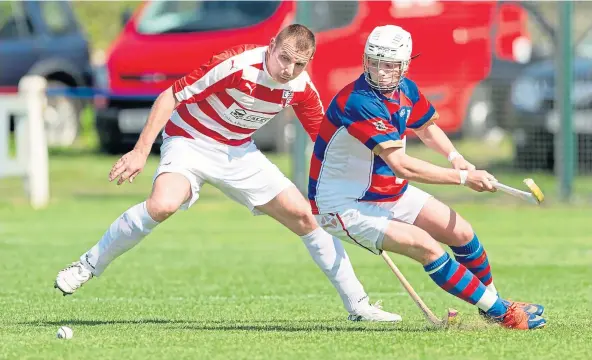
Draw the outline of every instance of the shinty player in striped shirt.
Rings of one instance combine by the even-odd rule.
[[[305,69],[316,48],[314,34],[304,26],[296,24],[287,27],[271,40],[269,46],[242,45],[213,56],[208,63],[177,81],[157,98],[144,128],[134,149],[116,162],[109,175],[109,180],[122,184],[127,180],[131,183],[144,167],[150,150],[158,134],[164,127],[160,164],[154,176],[153,189],[147,200],[130,208],[113,222],[96,245],[82,255],[79,260],[59,272],[54,285],[65,295],[72,294],[94,276],[99,276],[112,261],[136,245],[158,225],[180,209],[188,209],[198,199],[200,187],[207,182],[218,188],[229,197],[245,206],[255,214],[267,214],[281,223],[301,238],[314,260],[338,291],[351,320],[398,322],[402,319],[399,315],[389,313],[370,303],[363,287],[356,277],[348,256],[341,243],[318,226],[308,203],[293,184],[257,149],[250,136],[285,107],[291,106],[313,141],[316,137],[324,111],[318,95]]]

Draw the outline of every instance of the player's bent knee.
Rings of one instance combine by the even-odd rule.
[[[432,238],[428,234],[429,239],[427,238],[421,239],[413,239],[411,247],[413,253],[411,257],[419,261],[422,265],[426,265],[432,262],[441,257],[444,251],[439,245],[437,241]]]
[[[413,225],[405,224],[397,222],[390,222],[381,245],[379,245],[381,249],[397,253],[411,258],[425,265],[432,262],[441,256],[445,252],[435,239],[422,229]]]
[[[421,262],[423,266],[433,262],[441,257],[445,252],[443,248],[439,244],[436,240],[434,240],[429,242],[423,246],[423,258]]]
[[[165,220],[177,211],[183,203],[191,198],[191,185],[188,179],[182,174],[170,172],[172,173],[163,173],[158,176],[154,183],[152,192],[146,203],[148,212],[153,219],[160,222]]]
[[[156,197],[152,196],[146,201],[147,210],[151,217],[156,221],[161,222],[165,220],[172,215],[178,210],[182,203],[183,202],[173,198],[160,197]]]
[[[472,227],[466,220],[462,219],[459,223],[459,225],[455,231],[455,236],[459,242],[458,246],[461,246],[466,244],[472,240],[474,236],[474,231]]]
[[[298,233],[307,234],[311,232],[318,227],[318,225],[314,217],[309,209],[305,208],[298,208],[291,212],[292,217],[295,223],[295,227]]]

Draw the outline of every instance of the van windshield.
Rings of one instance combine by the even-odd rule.
[[[147,5],[139,19],[137,31],[143,34],[154,34],[177,33],[200,32],[240,28],[258,24],[272,15],[278,8],[280,1],[167,1],[153,1]]]

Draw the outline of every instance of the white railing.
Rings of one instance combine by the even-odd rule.
[[[49,201],[49,181],[48,152],[44,127],[43,112],[47,102],[46,93],[47,82],[43,77],[35,76],[26,76],[19,82],[18,93],[0,94],[0,178],[7,177],[22,177],[24,181],[24,186],[32,207],[36,209],[45,207]],[[10,115],[15,115],[15,145],[16,151],[15,156],[11,156],[10,147]]]

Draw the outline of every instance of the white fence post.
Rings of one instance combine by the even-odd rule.
[[[37,76],[24,76],[19,83],[19,96],[24,97],[26,105],[26,115],[27,119],[24,123],[24,128],[19,129],[19,133],[24,130],[23,134],[17,134],[17,155],[19,162],[25,159],[26,175],[26,186],[32,208],[39,209],[45,207],[49,201],[49,176],[48,153],[43,115],[47,100],[45,93],[47,86],[47,82],[43,77]],[[18,153],[19,149],[23,153],[24,159]]]

